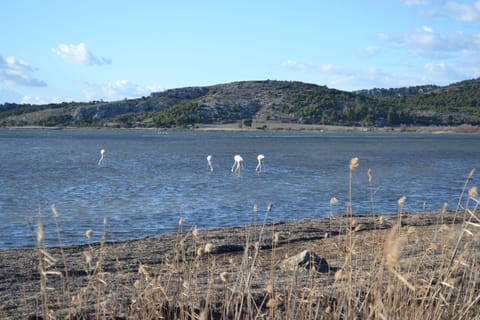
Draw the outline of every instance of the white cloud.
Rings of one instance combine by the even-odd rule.
[[[165,87],[157,85],[153,85],[155,86],[150,86],[147,88],[150,93],[153,92],[161,92],[165,90]]]
[[[426,5],[430,4],[429,3],[428,1],[424,0],[405,0],[404,3],[404,5],[409,6]]]
[[[449,63],[445,62],[436,62],[433,60],[423,65],[416,65],[409,62],[401,63],[404,67],[398,70],[394,69],[387,69],[373,65],[365,68],[354,68],[343,66],[337,66],[330,68],[328,72],[322,71],[320,67],[309,64],[313,68],[305,69],[296,68],[304,72],[303,81],[325,85],[331,88],[350,91],[354,90],[374,88],[394,88],[412,86],[427,84],[446,85],[463,80],[476,78],[480,76],[480,57],[474,55],[468,57],[470,61],[465,61],[465,59],[455,60]],[[307,65],[301,62],[293,60],[289,60],[281,65],[289,68]],[[297,79],[299,75],[294,75]]]
[[[298,61],[292,60],[286,60],[281,63],[282,66],[284,67],[305,71],[311,68],[311,66],[305,63],[299,63]]]
[[[425,25],[424,27],[416,29],[410,33],[403,36],[394,36],[383,34],[379,35],[379,39],[389,44],[390,46],[400,48],[406,48],[411,53],[415,55],[422,55],[430,57],[442,57],[453,56],[469,51],[480,52],[480,34],[467,34],[462,32],[458,32],[447,34],[436,33],[433,29]]]
[[[53,103],[60,103],[63,101],[68,101],[66,100],[62,100],[61,98],[57,97],[49,97],[31,96],[27,95],[22,97],[20,103],[25,104],[33,104],[37,105]]]
[[[468,79],[475,78],[475,70],[465,69],[464,65],[461,63],[450,64],[445,62],[430,62],[423,65],[423,70],[422,77],[428,80],[432,83],[433,78],[437,83],[444,84],[448,84],[462,80]]]
[[[446,5],[449,15],[455,19],[464,22],[471,23],[480,22],[480,1],[476,1],[475,3],[470,3],[448,2]]]
[[[428,33],[433,33],[433,29],[427,26],[423,26],[422,28],[423,32]]]
[[[39,87],[46,86],[46,83],[33,77],[32,74],[36,69],[32,67],[29,63],[23,60],[10,56],[4,59],[1,55],[0,57],[0,84],[8,87],[18,85]]]
[[[378,47],[373,46],[369,46],[365,48],[364,47],[363,53],[368,56],[374,56],[378,54],[380,50]]]
[[[60,57],[64,60],[70,63],[77,64],[86,65],[90,66],[95,65],[101,66],[102,65],[111,64],[111,60],[102,57],[98,57],[92,53],[84,43],[79,43],[78,45],[70,44],[63,44],[63,43],[54,48],[51,49],[56,55]]]
[[[283,62],[281,66],[294,70],[299,70],[304,73],[303,77],[312,82],[343,90],[353,90],[377,87],[384,88],[410,86],[425,84],[447,85],[456,82],[480,77],[480,31],[456,31],[461,29],[446,31],[427,25],[421,25],[409,33],[396,35],[383,33],[378,35],[379,43],[359,50],[362,55],[371,57],[377,56],[381,59],[377,66],[354,68],[347,66],[336,65],[329,68],[321,68],[321,65],[299,61],[293,59]],[[407,6],[417,6],[422,10],[416,13],[429,16],[429,20],[434,25],[433,17],[449,18],[468,23],[480,22],[480,0],[469,1],[465,4],[459,0],[455,1],[435,0],[404,0],[403,4]],[[397,54],[386,55],[392,51],[401,51],[397,63],[391,59]],[[368,60],[373,64],[375,59]]]
[[[85,87],[84,92],[87,100],[99,100],[112,101],[125,99],[136,98],[143,96],[148,96],[151,92],[150,88],[146,88],[130,82],[126,80],[118,80],[118,81],[106,83],[84,83]]]
[[[299,62],[294,60],[286,60],[281,63],[281,66],[287,68],[299,70],[303,72],[314,71],[326,72],[330,72],[334,70],[335,69],[333,65],[329,64],[316,64]]]
[[[326,82],[329,87],[337,88],[343,90],[353,90],[375,88],[386,88],[399,87],[411,85],[417,85],[416,81],[409,76],[400,75],[389,72],[379,67],[371,66],[364,69],[343,69],[341,73],[333,74],[330,77]]]
[[[480,0],[478,0],[472,3],[468,3],[456,1],[434,0],[404,0],[403,4],[410,7],[418,6],[423,8],[418,12],[425,16],[433,17],[438,16],[445,16],[461,22],[472,23],[480,22]]]

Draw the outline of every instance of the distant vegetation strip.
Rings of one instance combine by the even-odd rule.
[[[266,127],[269,122],[377,127],[392,126],[424,126],[435,125],[456,126],[464,124],[480,125],[480,78],[440,87],[432,85],[385,89],[368,89],[351,92],[343,91],[307,83],[287,81],[243,81],[204,87],[191,87],[174,89],[153,93],[147,97],[110,102],[101,101],[79,102],[68,102],[41,105],[6,103],[0,105],[0,127],[19,126],[92,127],[141,128],[190,128],[200,124],[222,124],[238,122],[244,126]]]

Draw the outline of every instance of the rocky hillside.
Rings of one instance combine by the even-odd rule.
[[[272,122],[365,126],[430,125],[457,125],[466,123],[475,125],[480,123],[480,79],[456,83],[445,87],[431,86],[422,86],[393,89],[376,89],[347,92],[307,83],[284,81],[245,81],[201,87],[188,87],[153,93],[147,97],[110,102],[96,101],[88,103],[67,103],[43,105],[26,105],[8,104],[0,105],[0,126],[22,126],[29,125],[54,126],[137,127],[191,127],[197,124],[219,124],[237,122],[242,122],[246,125],[262,126]]]

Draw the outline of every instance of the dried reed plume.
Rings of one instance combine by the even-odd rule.
[[[469,180],[472,179],[473,176],[475,172],[475,168],[472,168],[469,174],[467,179]]]
[[[52,204],[51,206],[51,210],[54,216],[54,217],[58,217],[58,212],[57,208],[55,204]]]
[[[385,240],[384,247],[384,256],[385,264],[390,268],[395,268],[399,265],[400,257],[401,240],[399,237],[399,225],[397,224],[392,227]]]
[[[268,283],[265,289],[265,291],[269,294],[273,294],[274,290],[273,285],[270,283]]]
[[[367,174],[368,178],[370,195],[370,201],[372,214],[375,215],[375,203],[374,198],[375,192],[373,182],[372,168],[368,168]]]
[[[470,188],[468,192],[469,197],[476,197],[478,194],[477,186],[474,186]]]
[[[415,287],[403,276],[401,274],[398,270],[400,269],[400,265],[401,249],[404,244],[406,240],[405,237],[400,235],[400,224],[397,224],[392,227],[385,240],[384,247],[384,263],[392,273],[410,289],[415,292]]]
[[[37,229],[37,242],[38,244],[42,244],[44,240],[44,229],[43,225],[42,212],[40,208],[39,213],[39,217]]]
[[[457,216],[459,211],[462,207],[462,202],[464,195],[466,189],[475,172],[475,168],[472,168],[465,182],[461,192],[459,198],[456,209],[455,210],[455,215],[453,221],[454,224]]]
[[[192,231],[192,235],[196,238],[199,236],[199,232],[196,226],[195,225]]]
[[[349,199],[348,212],[348,216],[350,216],[351,217],[353,213],[352,210],[352,173],[359,165],[359,158],[357,157],[355,157],[351,159],[349,166],[349,173],[350,171],[349,178]]]
[[[444,216],[445,216],[447,212],[448,204],[447,202],[444,202],[441,209],[440,216],[441,220],[441,224],[445,223],[444,222]]]
[[[229,274],[227,272],[223,272],[220,274],[220,278],[223,283],[227,283],[229,279]]]
[[[212,252],[213,248],[213,244],[211,243],[207,243],[204,248],[204,253],[208,253],[207,254]]]
[[[273,244],[278,244],[279,240],[280,232],[274,232],[273,237],[273,241],[272,239]]]
[[[403,197],[400,197],[397,201],[399,208],[403,208],[403,207],[405,204],[406,200],[406,196],[401,196]]]
[[[402,223],[403,208],[405,204],[407,198],[404,195],[397,200],[398,208],[399,206],[398,213],[398,222],[400,225],[401,227]]]
[[[349,169],[352,170],[356,169],[359,165],[359,158],[357,157],[353,157],[355,158],[352,158],[349,165]]]
[[[271,203],[268,203],[267,208],[267,212],[271,212],[273,207],[273,203],[269,202]]]
[[[267,303],[266,305],[268,307],[266,308],[273,309],[276,307],[276,302],[275,298],[270,298]]]

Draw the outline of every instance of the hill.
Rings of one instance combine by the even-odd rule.
[[[198,124],[222,124],[240,122],[247,126],[263,127],[271,123],[318,124],[356,126],[441,125],[480,124],[480,78],[460,82],[442,87],[432,85],[400,88],[363,90],[350,92],[333,89],[313,84],[291,81],[245,81],[201,87],[188,87],[156,92],[147,97],[110,102],[96,101],[85,103],[74,102],[57,104],[35,105],[6,103],[0,106],[0,126],[47,126],[152,128],[193,127]]]

